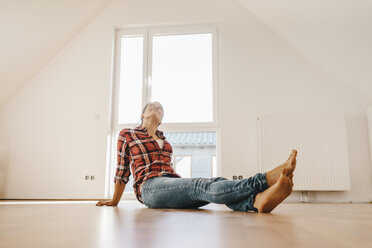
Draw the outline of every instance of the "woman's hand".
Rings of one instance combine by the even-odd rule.
[[[98,206],[104,206],[102,205],[111,206],[117,206],[118,204],[118,203],[111,200],[106,200],[108,201],[100,201],[95,205]]]

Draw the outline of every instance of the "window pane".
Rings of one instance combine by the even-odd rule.
[[[191,171],[191,178],[202,177],[212,177],[213,173],[212,164],[213,163],[212,158],[215,157],[216,151],[216,132],[165,132],[164,135],[166,139],[172,146],[173,154],[175,158],[190,157]],[[178,174],[178,168],[177,159],[173,159],[175,160],[176,171]]]
[[[172,35],[153,36],[153,43],[152,80],[152,93],[151,100],[160,102],[164,107],[165,112],[162,123],[189,122],[213,122],[213,95],[212,72],[212,33],[206,33],[204,34]]]
[[[126,123],[136,123],[139,121],[139,117],[141,113],[142,99],[143,66],[143,36],[137,37],[127,37],[123,36],[121,40],[121,55],[120,78],[120,85],[119,108],[119,124]]]
[[[185,156],[179,157],[181,156],[175,156],[176,160],[175,159],[176,168],[176,172],[183,178],[191,178],[191,157],[189,156]]]

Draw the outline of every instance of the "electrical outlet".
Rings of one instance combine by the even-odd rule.
[[[93,174],[90,178],[92,179],[90,180],[94,180],[95,178]]]
[[[237,180],[237,176],[235,175],[233,175],[233,180]]]
[[[89,180],[89,175],[86,175],[85,178],[85,180]]]
[[[241,175],[239,175],[239,180],[242,180],[243,178],[243,176]]]

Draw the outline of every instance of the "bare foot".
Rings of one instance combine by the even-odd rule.
[[[258,193],[255,198],[254,207],[257,208],[259,213],[269,213],[280,203],[292,193],[293,183],[292,179],[293,175],[289,174],[289,168],[283,168],[280,174],[280,176],[276,183],[271,187],[262,192]]]
[[[293,149],[292,152],[289,157],[284,163],[270,171],[266,173],[266,177],[268,184],[269,188],[270,187],[275,184],[280,176],[281,172],[283,168],[287,168],[288,170],[288,175],[292,174],[294,171],[296,166],[296,162],[297,150]]]

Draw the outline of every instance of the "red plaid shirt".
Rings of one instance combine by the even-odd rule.
[[[133,173],[134,182],[133,186],[137,199],[143,204],[139,187],[141,183],[150,178],[155,177],[169,176],[181,178],[181,176],[175,172],[173,168],[172,169],[173,164],[171,161],[173,149],[170,143],[166,141],[162,131],[156,129],[156,135],[165,141],[162,150],[157,142],[153,137],[149,135],[145,127],[138,126],[133,129],[127,128],[122,129],[119,134],[117,148],[117,166],[114,179],[114,184],[128,183],[130,175]],[[130,167],[132,171],[131,174]]]

